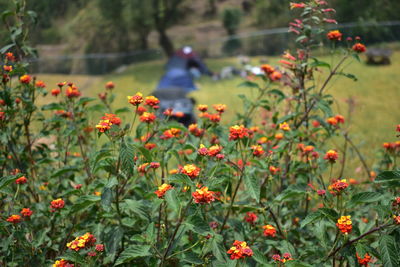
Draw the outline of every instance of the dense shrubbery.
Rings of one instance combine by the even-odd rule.
[[[263,74],[250,78],[241,85],[254,91],[255,99],[243,97],[244,111],[237,116],[237,125],[225,126],[219,123],[227,107],[218,103],[211,108],[199,104],[199,122],[186,128],[170,119],[183,115],[170,110],[158,114],[159,100],[152,96],[145,97],[139,92],[128,98],[132,116],[123,121],[119,114],[127,109],[112,110],[114,83],[107,83],[105,92],[99,95],[100,104],[92,104],[96,99],[82,97],[77,85],[61,82],[51,92],[55,101],[40,108],[34,103],[47,92],[45,84],[26,73],[26,67],[20,59],[23,54],[17,41],[8,47],[15,50],[18,59],[10,52],[3,54],[2,78],[0,96],[1,180],[0,260],[4,266],[50,265],[57,266],[184,266],[188,265],[221,266],[365,266],[369,264],[399,266],[400,221],[398,189],[400,176],[396,162],[400,149],[399,142],[385,144],[381,166],[373,170],[364,163],[365,179],[361,181],[333,175],[335,169],[343,170],[347,145],[355,147],[349,135],[346,119],[330,110],[334,99],[326,92],[331,79],[338,75],[355,78],[343,71],[344,62],[358,58],[365,49],[358,38],[344,37],[338,30],[323,34],[323,23],[335,23],[325,1],[314,0],[290,5],[301,13],[301,17],[291,22],[291,31],[298,35],[298,51],[284,53],[281,67],[262,65]],[[334,66],[312,57],[312,48],[319,45],[321,36],[329,39],[334,47],[337,42],[348,43],[333,53],[341,58]],[[344,149],[332,146],[331,138],[343,138],[346,144]],[[94,122],[88,116],[100,110],[107,113]]]

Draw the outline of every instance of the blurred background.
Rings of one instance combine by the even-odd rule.
[[[183,45],[190,45],[204,57],[218,58],[240,54],[248,56],[265,55],[278,55],[288,48],[293,34],[288,34],[287,29],[288,23],[292,18],[288,0],[117,0],[27,0],[28,9],[37,12],[37,21],[29,37],[37,49],[39,58],[32,61],[33,72],[45,73],[104,74],[129,64],[163,58],[167,55],[171,55],[173,51]],[[340,23],[339,28],[347,35],[359,34],[367,45],[397,42],[400,38],[400,18],[398,14],[400,7],[400,0],[330,0],[330,5],[337,10],[336,18]],[[8,37],[4,28],[0,28],[0,47],[8,43]],[[0,10],[6,10],[12,3],[8,0],[0,0]]]
[[[168,57],[183,45],[191,45],[213,73],[225,74],[217,81],[205,76],[196,80],[197,90],[189,94],[200,104],[225,103],[228,107],[223,117],[223,123],[234,123],[236,112],[241,110],[242,103],[239,94],[251,96],[252,90],[238,86],[244,79],[230,70],[243,68],[244,64],[258,66],[263,63],[277,65],[281,54],[288,49],[293,49],[295,35],[288,33],[288,25],[299,11],[289,9],[290,0],[27,0],[28,8],[36,12],[36,23],[30,28],[29,42],[37,49],[38,57],[29,59],[31,71],[51,89],[60,81],[73,81],[86,96],[96,97],[104,91],[104,84],[112,80],[116,86],[113,107],[119,109],[127,106],[126,97],[139,91],[146,95],[153,92],[164,72],[164,67]],[[344,38],[359,36],[368,49],[386,55],[388,61],[369,64],[367,55],[361,55],[361,62],[354,61],[346,67],[346,72],[354,74],[359,80],[355,81],[344,77],[336,77],[328,91],[336,98],[335,112],[346,116],[352,137],[369,164],[373,165],[384,142],[395,142],[394,128],[400,121],[399,107],[400,97],[400,0],[330,0],[328,4],[336,10],[335,18],[340,24],[332,26],[344,33]],[[325,50],[319,48],[313,53],[319,55],[323,61],[334,63],[338,58],[330,55],[330,45]],[[361,167],[353,151],[354,157],[349,156],[349,173],[353,174],[355,169],[361,177]],[[0,48],[10,42],[4,28],[0,28]],[[0,0],[0,12],[13,5],[10,0]],[[41,100],[43,104],[53,100],[49,94]],[[98,121],[98,116],[94,115],[94,121]],[[343,144],[332,144],[333,148]]]

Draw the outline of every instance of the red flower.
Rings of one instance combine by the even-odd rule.
[[[352,50],[358,53],[362,53],[366,51],[366,46],[360,43],[357,43],[353,45]]]
[[[258,217],[255,213],[251,212],[247,212],[244,218],[245,221],[251,224],[254,224],[258,218]]]
[[[23,184],[27,183],[27,178],[24,176],[21,177],[15,180],[15,183],[18,184]]]
[[[54,96],[58,96],[61,92],[62,91],[58,88],[53,89],[51,90],[51,94]]]
[[[156,108],[155,106],[159,104],[161,102],[158,100],[159,99],[153,96],[147,96],[145,99],[145,104],[153,107]]]
[[[275,175],[280,172],[280,168],[279,167],[271,166],[270,165],[269,170],[272,175]]]
[[[170,129],[169,129],[163,132],[162,138],[164,139],[179,138],[181,133],[181,130],[177,128],[172,128]]]
[[[203,135],[204,134],[204,130],[199,128],[198,128],[197,124],[193,124],[189,125],[188,129],[190,133],[197,137],[199,137]]]
[[[136,110],[136,112],[138,115],[142,115],[143,113],[147,111],[147,109],[146,108],[142,106],[138,106]]]
[[[173,187],[169,184],[165,184],[165,183],[163,184],[157,188],[159,189],[154,192],[158,197],[158,198],[162,198],[169,189],[170,191]]]
[[[291,1],[290,6],[291,9],[300,8],[305,8],[306,6],[306,4],[304,3],[292,3]]]
[[[8,52],[5,54],[5,58],[9,61],[15,61],[15,58],[13,54],[14,53]]]
[[[102,100],[106,100],[107,94],[107,92],[102,92],[104,93],[99,93],[98,95],[101,101]]]
[[[328,189],[332,195],[336,195],[339,194],[349,186],[346,179],[341,179],[343,180],[338,180],[333,183],[332,184],[328,186]]]
[[[76,86],[72,84],[72,85],[67,88],[65,93],[68,98],[71,98],[78,97],[82,94],[81,93]]]
[[[96,244],[95,249],[95,250],[99,252],[103,252],[104,250],[104,245],[102,244]]]
[[[342,32],[341,34],[339,30],[332,30],[334,31],[330,31],[327,35],[327,37],[329,40],[340,41],[342,40]]]
[[[363,258],[361,258],[358,254],[357,252],[356,255],[359,265],[364,266],[369,266],[369,264],[368,264],[371,260],[371,256],[367,253],[366,252]]]
[[[208,156],[213,157],[217,155],[222,151],[222,147],[217,144],[212,146],[208,149]]]
[[[150,164],[150,168],[156,169],[160,167],[160,163],[158,162],[151,162]]]
[[[200,144],[200,146],[198,150],[197,151],[199,155],[203,156],[207,156],[208,154],[208,149],[202,144]]]
[[[193,164],[188,164],[180,168],[180,173],[181,173],[188,175],[191,179],[195,178],[199,176],[201,169],[195,165]]]
[[[96,127],[99,131],[99,132],[103,133],[110,129],[112,124],[109,120],[100,120],[100,121],[96,126]]]
[[[140,121],[147,123],[151,123],[155,121],[156,117],[153,113],[145,112],[140,116]]]
[[[263,155],[265,153],[262,147],[263,146],[257,145],[252,145],[254,146],[251,146],[252,151],[253,149],[253,155],[257,157],[259,157]]]
[[[51,266],[56,267],[74,267],[74,264],[72,264],[67,261],[63,259],[59,260],[56,260],[54,264]]]
[[[192,193],[195,203],[202,204],[213,202],[215,201],[215,194],[217,194],[213,191],[209,191],[208,189],[209,188],[204,186],[204,187],[201,188]]]
[[[335,117],[331,117],[329,118],[325,121],[329,124],[333,126],[337,125],[338,122],[336,118]]]
[[[334,150],[330,150],[325,154],[324,159],[330,162],[331,163],[335,163],[338,158],[338,153]]]
[[[115,84],[111,81],[110,81],[106,83],[105,86],[106,89],[111,90],[115,87]]]
[[[65,205],[65,201],[60,198],[52,201],[51,202],[51,206],[50,204],[51,212],[55,212],[57,210],[62,209]]]
[[[4,65],[3,68],[4,71],[6,72],[10,72],[14,69],[13,68],[10,64],[10,66],[8,65]]]
[[[336,119],[338,123],[344,123],[345,121],[344,116],[340,115],[336,115],[335,118]]]
[[[253,252],[247,244],[246,242],[242,241],[235,240],[232,247],[226,252],[229,254],[230,254],[230,259],[234,260],[241,259],[247,257],[251,257],[253,254]]]
[[[105,113],[105,116],[104,116],[100,119],[105,120],[110,120],[108,121],[112,124],[110,125],[118,125],[118,127],[121,123],[121,119],[114,114],[110,113],[109,115],[109,113]]]
[[[29,208],[23,208],[20,213],[22,213],[20,214],[24,217],[29,217],[33,214],[33,210],[32,212]]]
[[[276,233],[276,231],[275,227],[274,227],[271,225],[265,225],[263,226],[264,232],[264,236],[268,236],[275,237]]]
[[[40,80],[38,80],[35,82],[35,86],[41,88],[45,88],[46,86],[44,82]]]
[[[352,230],[352,225],[351,216],[341,216],[337,221],[336,225],[342,233],[347,234],[351,232]]]
[[[140,105],[143,101],[143,95],[139,92],[137,93],[133,96],[127,96],[128,100],[129,103],[135,106],[136,106]]]
[[[20,77],[20,82],[24,84],[29,84],[31,80],[31,76],[27,75],[24,75]]]
[[[12,216],[8,217],[6,221],[10,222],[11,223],[16,224],[21,222],[21,216],[19,215],[10,215]]]
[[[275,71],[269,75],[269,78],[273,81],[277,81],[281,79],[282,77],[282,73],[278,71]]]
[[[229,136],[229,140],[234,140],[241,139],[245,137],[249,137],[249,130],[242,125],[234,125],[229,128],[230,133]]]

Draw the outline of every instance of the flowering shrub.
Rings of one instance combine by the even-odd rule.
[[[83,96],[78,86],[71,82],[61,82],[50,91],[53,102],[40,107],[36,103],[37,99],[47,94],[47,86],[28,73],[22,59],[24,50],[17,41],[2,51],[0,105],[0,154],[1,175],[0,264],[6,266],[115,266],[119,265],[134,266],[327,266],[367,266],[372,263],[387,266],[399,266],[400,216],[400,173],[396,164],[400,151],[398,142],[384,144],[379,165],[373,171],[365,162],[351,139],[346,119],[332,111],[333,97],[327,93],[328,85],[334,76],[354,77],[344,72],[344,64],[366,50],[360,38],[345,37],[338,29],[324,34],[323,25],[337,23],[331,16],[334,12],[325,0],[290,3],[290,8],[301,16],[290,23],[290,31],[297,35],[297,51],[285,52],[279,66],[262,65],[263,74],[242,83],[255,91],[256,99],[244,98],[244,110],[231,125],[220,125],[220,120],[228,106],[216,103],[211,114],[207,105],[199,105],[199,121],[186,128],[169,118],[178,115],[171,110],[162,115],[158,111],[159,100],[153,96],[144,96],[139,92],[127,97],[127,106],[131,111],[128,119],[121,116],[121,110],[113,110],[111,104],[118,86],[111,82],[107,83],[96,105],[96,99]],[[343,173],[347,145],[357,152],[364,167],[365,179],[359,181],[333,173]],[[319,60],[312,54],[313,48],[321,43],[322,39],[332,43],[340,60],[333,65]],[[343,138],[346,148],[334,146],[332,139]],[[269,113],[265,119],[256,118],[257,111]],[[399,124],[392,133],[400,132]],[[11,47],[16,54],[6,52]]]

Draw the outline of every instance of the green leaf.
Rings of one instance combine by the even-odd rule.
[[[354,206],[358,204],[376,202],[380,200],[385,196],[377,192],[361,192],[352,196],[350,202],[349,201],[349,206]]]
[[[127,142],[122,142],[120,150],[121,169],[125,171],[125,172],[129,174],[133,174],[135,165],[134,162],[134,148],[132,145],[125,143]]]
[[[322,61],[321,61],[316,58],[311,58],[315,61],[309,64],[311,65],[309,66],[314,67],[324,67],[330,69],[331,67],[329,63]]]
[[[336,222],[339,216],[339,215],[335,210],[327,208],[321,208],[317,211],[319,212],[326,218],[330,219],[331,221]]]
[[[150,217],[148,209],[146,208],[149,206],[144,203],[146,202],[136,200],[128,199],[126,199],[124,203],[122,203],[121,207],[126,211],[130,211],[139,216],[141,218],[150,221]],[[168,190],[171,191],[173,190]]]
[[[74,204],[73,205],[70,210],[70,214],[78,212],[81,212],[92,206],[101,200],[101,199],[99,196],[87,195],[79,198],[78,202]]]
[[[247,189],[252,197],[258,202],[259,202],[260,196],[260,187],[258,179],[258,176],[253,174],[249,174],[244,176],[244,182],[245,184]]]
[[[379,240],[379,248],[381,256],[381,259],[384,267],[397,267],[400,265],[399,256],[397,248],[394,237],[387,235],[382,235]]]
[[[339,75],[340,75],[350,79],[354,81],[358,81],[358,79],[355,75],[348,73],[340,72],[338,72],[334,74]]]
[[[172,183],[183,184],[190,185],[194,185],[193,181],[185,174],[176,174],[169,176],[167,179],[168,182]]]
[[[1,48],[0,50],[0,54],[4,54],[11,48],[16,44],[10,44],[8,45],[7,45]]]
[[[129,262],[137,258],[153,255],[150,252],[150,246],[148,245],[131,245],[122,252],[118,258],[118,259],[114,265],[118,265]]]
[[[245,81],[238,85],[238,87],[244,87],[255,88],[259,89],[260,88],[258,84],[250,81]]]
[[[285,267],[311,267],[314,266],[307,263],[304,263],[297,260],[291,260],[293,261],[288,261],[285,263]]]
[[[83,105],[88,103],[89,102],[96,100],[96,98],[88,97],[82,97],[82,99],[81,97],[77,103],[77,105]]]
[[[12,176],[5,176],[0,179],[0,190],[7,186],[16,180],[17,177],[14,175]]]
[[[171,189],[173,190],[168,190],[165,194],[165,199],[169,207],[177,214],[179,214],[180,205],[180,201],[177,197],[177,195],[175,189]]]
[[[375,183],[393,183],[399,185],[400,183],[400,171],[384,171],[380,173],[375,180]]]
[[[275,265],[270,264],[268,258],[263,255],[259,250],[255,249],[253,249],[253,254],[252,258],[262,266],[267,267],[272,267]]]
[[[324,216],[318,211],[313,213],[308,214],[306,218],[305,219],[301,221],[300,227],[302,228],[308,224],[312,223],[318,220],[321,220]]]
[[[104,188],[101,195],[101,204],[104,210],[109,211],[111,207],[112,197],[112,189],[108,187],[104,187]]]
[[[52,178],[58,177],[66,173],[71,172],[77,172],[81,169],[74,167],[65,167],[61,169],[52,174],[51,177]]]

